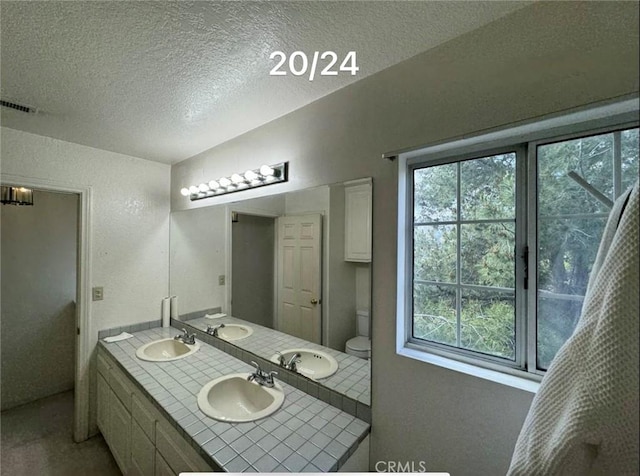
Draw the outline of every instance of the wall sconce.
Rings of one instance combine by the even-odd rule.
[[[288,162],[284,162],[276,165],[263,165],[259,169],[249,170],[242,174],[235,173],[228,177],[224,177],[204,183],[187,187],[181,189],[181,194],[186,197],[187,196],[193,201],[264,186],[288,181]]]
[[[18,205],[33,206],[33,190],[23,187],[19,187],[1,186],[1,204],[7,204]]]

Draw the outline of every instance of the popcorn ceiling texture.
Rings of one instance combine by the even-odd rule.
[[[530,2],[3,2],[1,32],[2,56],[2,98],[40,108],[41,114],[26,114],[2,108],[2,120],[5,126],[120,153],[168,163],[180,161],[285,114],[364,77],[527,5]],[[357,75],[319,76],[311,83],[307,77],[269,76],[269,71],[277,64],[268,58],[275,49],[289,54],[299,49],[312,58],[314,52],[335,51],[341,60],[350,49],[357,52],[359,71]]]

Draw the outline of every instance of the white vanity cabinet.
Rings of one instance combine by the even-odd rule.
[[[104,351],[100,350],[98,356],[97,423],[122,473],[126,475],[146,476],[153,475],[176,475],[182,472],[192,471],[209,472],[214,470],[178,432],[118,367]]]
[[[371,262],[372,224],[372,182],[370,178],[346,182],[345,183],[345,261],[364,262]]]

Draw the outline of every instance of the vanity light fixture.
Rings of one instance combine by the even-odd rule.
[[[197,185],[193,185],[181,189],[181,194],[193,201],[234,192],[288,181],[288,162],[284,162],[276,165],[262,165],[259,169],[248,170],[243,174],[234,173],[229,177],[224,177]]]
[[[33,206],[33,190],[23,187],[1,186],[1,204],[7,204],[18,205]]]

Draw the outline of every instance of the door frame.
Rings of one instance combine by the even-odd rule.
[[[92,328],[90,317],[91,303],[90,297],[91,277],[91,230],[92,186],[81,186],[52,180],[2,173],[0,177],[0,183],[4,186],[23,186],[43,191],[71,193],[79,196],[78,224],[77,271],[76,296],[76,323],[77,327],[75,343],[76,356],[75,363],[74,412],[73,437],[77,443],[89,438],[90,412],[90,377],[91,353],[97,339]]]

